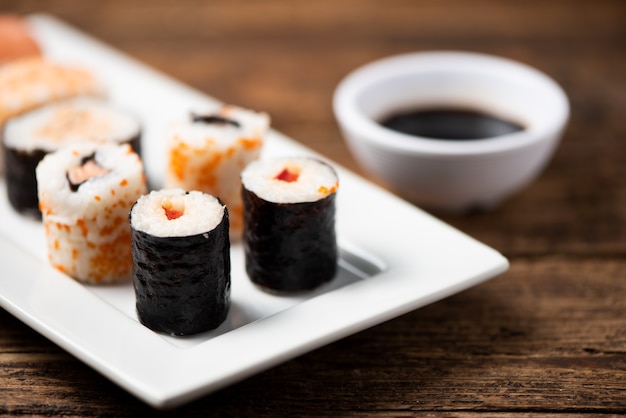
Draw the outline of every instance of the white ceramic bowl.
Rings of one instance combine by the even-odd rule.
[[[493,208],[506,198],[526,186],[539,175],[553,155],[569,117],[569,103],[566,95],[556,82],[544,74],[526,65],[502,58],[478,53],[440,51],[412,53],[379,60],[357,69],[340,82],[334,94],[333,107],[340,128],[355,159],[365,171],[395,192],[425,209],[451,213],[464,213],[471,210]],[[405,134],[383,127],[378,121],[399,110],[436,108],[470,108],[523,124],[525,130],[490,138],[473,140],[441,140]]]

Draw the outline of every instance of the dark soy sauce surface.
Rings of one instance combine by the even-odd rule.
[[[522,125],[509,121],[478,111],[462,109],[420,109],[400,113],[396,113],[381,121],[381,125],[393,130],[410,135],[446,140],[469,140],[494,137],[520,131],[524,129]]]

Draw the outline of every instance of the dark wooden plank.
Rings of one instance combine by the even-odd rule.
[[[626,264],[599,259],[574,262],[565,267],[558,256],[544,259],[518,260],[508,273],[484,284],[310,353],[169,413],[173,415],[209,410],[220,416],[234,414],[273,416],[278,411],[294,411],[295,415],[316,416],[357,413],[385,415],[390,412],[504,412],[516,410],[530,412],[592,412],[619,413],[626,403],[626,320],[622,315],[626,308],[626,282],[621,280]],[[25,408],[40,413],[51,407],[49,412],[87,414],[116,414],[121,408],[128,417],[147,410],[145,405],[131,397],[39,336],[28,332],[17,320],[2,312],[3,331],[0,335],[0,356],[5,384],[2,403],[6,413]],[[84,399],[92,400],[97,404],[83,403]]]

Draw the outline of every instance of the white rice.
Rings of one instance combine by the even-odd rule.
[[[213,148],[220,150],[225,150],[233,146],[239,140],[243,138],[251,139],[256,138],[263,138],[269,128],[270,121],[269,117],[266,113],[254,111],[231,105],[226,105],[215,112],[199,112],[198,116],[214,114],[231,120],[237,122],[239,126],[228,123],[213,123],[191,122],[186,121],[176,123],[171,126],[171,132],[170,136],[183,138],[187,144],[193,147],[206,147],[207,140],[211,141]]]
[[[277,203],[295,203],[316,201],[336,192],[338,185],[338,179],[335,171],[331,166],[317,159],[305,157],[282,157],[271,159],[262,159],[252,162],[242,171],[241,178],[244,187],[266,201]],[[285,169],[293,173],[297,173],[297,181],[286,181],[276,178]]]
[[[139,135],[140,125],[137,118],[126,111],[116,107],[102,99],[84,96],[52,103],[29,112],[8,121],[5,127],[4,140],[7,147],[27,151],[38,149],[46,151],[52,151],[65,145],[90,141],[104,142],[108,141],[120,143],[126,142]]]
[[[129,145],[83,143],[79,145],[63,148],[46,155],[36,168],[39,201],[46,238],[50,263],[56,268],[81,282],[92,283],[107,283],[130,279],[132,267],[130,232],[128,217],[130,209],[140,196],[147,193],[142,161]],[[93,155],[96,164],[104,169],[105,173],[85,180],[73,191],[68,178],[68,172],[83,165],[83,160]]]
[[[144,232],[156,237],[185,237],[209,232],[216,228],[223,220],[225,208],[214,196],[197,191],[186,192],[181,189],[163,189],[150,192],[150,194],[141,197],[133,207],[131,213],[131,226],[136,230]],[[182,215],[174,219],[168,219],[165,208],[171,208],[182,212]]]

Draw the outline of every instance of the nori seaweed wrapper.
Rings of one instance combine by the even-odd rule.
[[[38,205],[36,170],[38,164],[48,152],[38,149],[31,151],[24,151],[8,147],[3,143],[3,150],[5,166],[5,176],[8,199],[11,205],[16,211],[39,220],[41,219],[41,214]]]
[[[217,328],[226,319],[230,307],[231,273],[228,211],[224,207],[224,217],[217,227],[207,232],[185,237],[158,237],[131,228],[131,245],[133,261],[133,281],[136,297],[136,310],[141,323],[155,331],[178,336],[195,334]]]
[[[141,141],[142,133],[142,129],[140,126],[138,133],[127,141],[121,142],[122,143],[128,143],[136,154],[142,157],[142,145]]]
[[[338,252],[335,228],[335,192],[315,202],[281,203],[268,202],[244,187],[242,192],[244,207],[244,225],[243,240],[246,271],[252,282],[263,288],[279,292],[289,292],[310,290],[332,279],[336,275]]]

